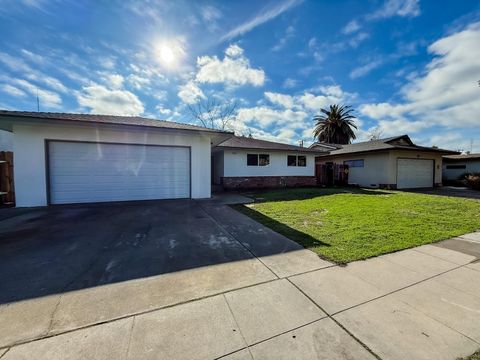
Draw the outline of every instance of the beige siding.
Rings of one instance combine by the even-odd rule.
[[[335,163],[342,164],[346,161],[364,159],[364,168],[351,168],[349,174],[349,184],[357,184],[361,186],[368,187],[381,185],[396,185],[397,181],[397,158],[425,159],[431,159],[435,161],[435,184],[441,184],[442,180],[442,155],[430,152],[420,152],[395,150],[387,152],[376,152],[360,154],[340,155],[333,158],[322,159],[316,162],[323,163],[331,161]]]
[[[335,163],[342,164],[346,161],[353,160],[364,160],[364,168],[356,167],[349,168],[349,184],[357,184],[364,187],[378,186],[380,184],[390,184],[388,175],[390,170],[385,170],[389,168],[389,156],[388,151],[384,153],[354,154],[338,156],[333,159],[327,159],[319,162],[324,163],[332,161]]]
[[[442,154],[438,153],[426,152],[402,151],[390,151],[390,164],[389,177],[393,180],[392,184],[396,184],[396,179],[397,173],[396,166],[398,157],[399,158],[424,159],[431,159],[435,161],[435,176],[434,180],[435,184],[442,184]]]

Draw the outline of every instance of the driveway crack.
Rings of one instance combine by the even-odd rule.
[[[133,316],[132,323],[130,330],[129,336],[126,353],[125,358],[127,360],[128,360],[129,356],[130,348],[133,335],[133,334],[135,323],[136,316]]]

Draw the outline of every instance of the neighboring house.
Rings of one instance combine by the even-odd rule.
[[[459,154],[457,152],[415,145],[407,135],[403,135],[389,138],[346,145],[332,145],[337,148],[327,154],[317,157],[316,162],[320,165],[331,165],[335,164],[348,165],[348,183],[366,187],[376,187],[397,189],[418,188],[424,188],[436,186],[440,186],[442,182],[442,156],[449,154]],[[315,149],[319,147],[325,149],[325,144],[313,143],[310,148]]]
[[[443,181],[454,181],[459,179],[463,174],[470,173],[480,173],[480,152],[475,154],[449,155],[443,157]]]
[[[211,156],[211,147],[231,137],[232,133],[213,130],[185,124],[135,117],[55,113],[0,111],[0,129],[13,133],[14,175],[16,202],[17,206],[39,206],[51,204],[80,203],[111,201],[181,198],[209,198],[211,194],[210,166]]]
[[[315,156],[323,152],[313,149],[244,137],[235,136],[219,144],[212,149],[213,161],[213,179],[215,184],[221,184],[225,189],[248,188],[275,187],[306,186],[316,186],[315,167]]]

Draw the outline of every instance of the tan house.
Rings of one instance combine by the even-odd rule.
[[[364,187],[375,187],[396,189],[427,188],[442,185],[442,156],[459,153],[453,151],[415,145],[407,134],[400,136],[346,145],[338,145],[319,143],[312,144],[310,148],[326,152],[325,154],[316,157],[317,177],[322,177],[317,172],[326,171],[326,177],[327,185],[332,185],[335,179],[335,168],[348,173],[348,184],[357,185]],[[332,145],[336,148],[331,149]]]

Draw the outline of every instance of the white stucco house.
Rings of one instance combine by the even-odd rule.
[[[334,145],[336,149],[331,149],[332,144],[315,143],[311,145],[311,149],[316,149],[323,152],[322,156],[317,157],[316,162],[319,167],[323,165],[323,169],[333,169],[335,164],[348,165],[348,183],[365,187],[375,187],[396,189],[425,188],[442,185],[442,156],[458,154],[458,152],[429,147],[419,146],[413,143],[407,134],[394,137],[346,145]],[[329,175],[329,179],[334,177]]]
[[[244,137],[234,136],[215,146],[212,151],[212,171],[214,183],[222,186],[226,189],[277,187],[312,186],[316,185],[315,168],[315,157],[321,153],[317,150],[298,146]]]
[[[16,206],[40,206],[56,204],[155,199],[190,198],[209,198],[211,194],[211,147],[231,137],[232,133],[213,130],[185,124],[135,117],[74,114],[5,111],[0,111],[0,129],[13,133],[14,175]]]
[[[454,181],[458,180],[463,174],[480,173],[480,152],[475,154],[448,155],[443,157],[443,181]]]

